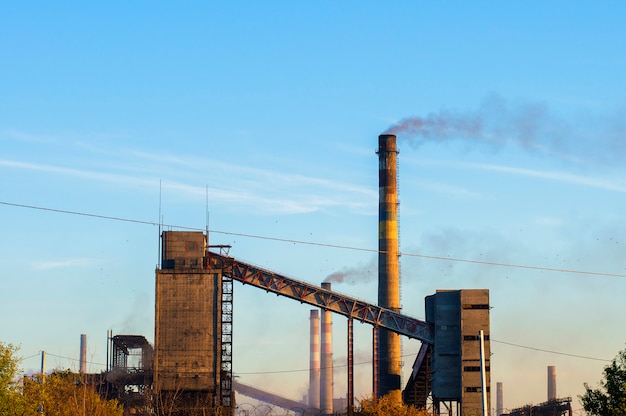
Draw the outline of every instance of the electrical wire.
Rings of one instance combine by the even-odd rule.
[[[74,362],[80,362],[80,359],[73,358],[54,354],[43,350],[36,354],[30,355],[31,356],[21,358],[21,362],[22,361],[30,359],[37,357],[40,357],[44,351],[47,357],[51,357],[58,358]],[[105,366],[105,364],[97,362],[90,361],[86,361],[87,364],[89,364],[101,366]]]
[[[526,346],[518,344],[502,341],[491,339],[491,342],[503,344],[516,347],[521,348],[553,354],[567,356],[576,358],[606,362],[611,362],[612,360],[605,359],[592,357],[573,354],[560,352],[556,351],[543,349],[534,347]]]
[[[401,255],[415,257],[445,261],[449,261],[503,267],[517,268],[544,271],[614,277],[626,277],[626,274],[611,273],[553,268],[546,267],[494,262],[426,255],[414,253],[400,253]],[[155,222],[103,215],[45,207],[0,201],[0,205],[31,209],[73,215],[109,220],[156,226],[164,226],[179,229],[198,231],[206,231],[195,227],[187,227],[170,224],[162,224]],[[349,246],[328,244],[306,241],[239,233],[217,230],[207,230],[211,233],[266,240],[299,244],[378,253],[379,250],[354,247]],[[542,349],[503,341],[491,340],[491,342],[548,353],[604,362],[611,362],[609,360]],[[238,374],[270,374],[309,371],[310,370],[285,370],[262,372],[240,373]],[[72,360],[76,359],[48,354],[57,357]],[[371,363],[372,361],[355,364],[360,365]],[[101,363],[90,363],[101,365]]]
[[[59,355],[53,354],[46,352],[46,355],[57,358],[64,359],[75,362],[80,362],[80,359],[72,358]],[[101,366],[106,366],[105,364],[91,361],[85,361],[87,365],[88,364],[89,364]]]
[[[604,359],[573,354],[538,348],[502,341],[491,339],[490,342],[504,344],[510,346],[558,355],[561,355],[576,358],[583,359],[606,362],[611,362],[611,360]],[[247,372],[235,372],[236,375],[253,375],[276,374],[284,374],[304,372],[309,372],[310,368],[304,369],[278,370],[267,371]],[[64,359],[75,362],[79,362],[79,359],[71,358],[46,352],[46,355],[53,357]],[[369,365],[372,364],[372,360],[354,363],[353,366]],[[400,355],[400,358],[414,357],[419,353],[417,352]],[[333,369],[347,368],[347,364],[341,365],[332,365]],[[24,360],[40,356],[41,352],[21,359]],[[87,361],[88,364],[103,366],[105,366],[105,364]]]
[[[10,206],[51,212],[74,215],[96,218],[110,220],[142,224],[147,225],[158,225],[158,223],[146,221],[129,219],[125,218],[102,215],[66,210],[56,209],[52,208],[29,205],[23,204],[11,203],[3,201],[0,201],[0,204]]]
[[[19,359],[21,360],[27,360],[32,358],[41,356],[41,352],[43,351],[41,351],[37,353],[27,357],[23,357]]]
[[[412,253],[400,252],[400,256],[414,257],[435,260],[466,263],[502,267],[542,271],[612,277],[619,277],[626,278],[626,274],[601,272],[585,270],[565,269],[510,263],[505,263],[448,257]],[[159,225],[171,228],[193,231],[207,231],[196,227],[188,227],[171,224],[161,224],[157,222],[132,219],[74,211],[66,210],[0,201],[0,205],[39,210],[58,213],[83,216],[101,219],[126,222],[146,225],[159,226]],[[307,245],[341,249],[366,252],[379,253],[379,250],[342,245],[329,244],[300,240],[263,236],[251,234],[231,232],[220,230],[209,229],[208,232],[210,233],[257,239],[295,244]]]
[[[575,358],[606,362],[611,362],[612,360],[567,353],[533,347],[502,341],[491,339],[490,342],[504,344],[510,346],[558,355],[566,356]],[[295,369],[293,370],[279,370],[271,371],[249,372],[236,372],[237,375],[251,375],[274,374],[306,372],[310,371],[310,369]],[[419,352],[414,352],[401,355],[400,358],[415,357]],[[372,364],[372,360],[354,363],[353,366],[367,365]],[[347,364],[343,365],[332,365],[333,369],[343,368],[347,367]]]
[[[306,369],[282,370],[269,371],[257,372],[236,372],[237,375],[249,375],[272,374],[290,373],[303,372],[308,372],[311,370],[308,368]],[[366,365],[372,364],[373,361],[369,360],[370,361],[365,361],[357,363],[353,363],[353,366],[357,366]],[[418,352],[402,354],[399,358],[403,358],[417,356]],[[347,363],[342,365],[332,365],[331,368],[336,369],[342,368],[346,368],[348,367]],[[326,368],[328,367],[320,367],[320,371]]]
[[[626,278],[626,274],[600,272],[569,269],[564,269],[536,266],[507,263],[503,263],[484,261],[454,258],[435,256],[418,254],[402,253],[400,255],[408,256],[412,256],[430,259],[443,260],[447,260],[451,261],[494,266],[516,268],[544,271],[579,274],[612,277],[622,277]]]

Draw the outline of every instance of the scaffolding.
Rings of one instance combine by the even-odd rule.
[[[571,397],[567,397],[548,401],[537,405],[529,405],[515,409],[509,413],[503,414],[501,416],[572,416]]]
[[[108,370],[105,374],[105,379],[101,389],[105,397],[117,399],[128,411],[136,415],[149,414],[151,388],[153,381],[153,369],[154,349],[143,335],[113,335],[109,330],[109,348],[110,354],[107,358]]]
[[[226,408],[232,408],[232,335],[233,313],[233,279],[222,274],[222,297],[221,301],[222,305],[221,324],[222,322],[221,347],[221,370],[220,391],[221,405]]]

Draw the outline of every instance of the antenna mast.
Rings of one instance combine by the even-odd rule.
[[[206,185],[205,202],[206,222],[206,238],[207,250],[209,246],[209,210],[208,206],[209,202],[208,189],[208,184]]]
[[[159,185],[159,203],[158,234],[158,267],[161,267],[161,246],[162,222],[162,181],[160,178]]]

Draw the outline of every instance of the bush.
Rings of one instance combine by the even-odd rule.
[[[407,405],[397,400],[389,395],[386,395],[377,400],[371,397],[367,397],[361,400],[359,406],[356,410],[355,415],[364,416],[431,416],[431,413],[424,409],[419,409],[413,406]]]

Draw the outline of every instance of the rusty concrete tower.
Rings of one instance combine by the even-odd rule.
[[[384,134],[379,136],[379,144],[377,152],[379,159],[379,223],[378,239],[379,243],[378,266],[378,305],[396,311],[400,312],[399,261],[399,256],[397,179],[397,157],[396,136],[392,134]],[[378,391],[374,393],[379,397],[389,394],[399,403],[401,399],[401,364],[400,335],[380,328],[378,342],[377,359],[379,367],[378,376]]]
[[[203,232],[179,231],[164,231],[162,235],[162,265],[156,270],[155,301],[155,333],[154,386],[157,410],[160,415],[163,406],[178,415],[191,410],[209,412],[217,406],[223,405],[222,394],[230,396],[231,392],[224,392],[227,383],[223,381],[222,360],[223,344],[222,305],[223,286],[221,270],[209,268],[205,260],[207,246],[206,237]]]

